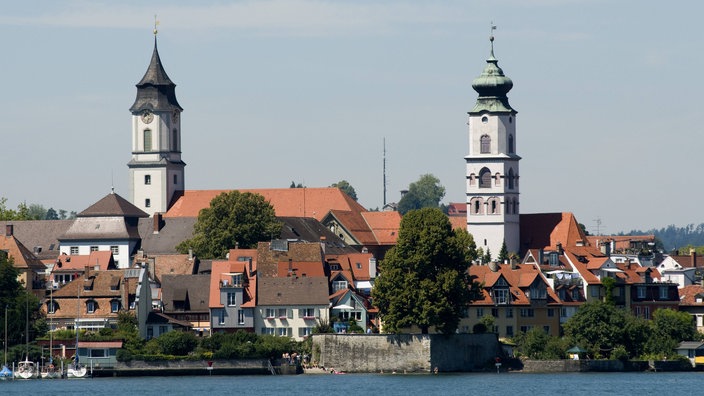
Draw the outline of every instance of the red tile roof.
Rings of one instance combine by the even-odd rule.
[[[704,306],[704,286],[694,284],[696,285],[689,285],[679,289],[680,305],[693,306]],[[697,302],[697,298],[702,299],[702,302]]]
[[[248,192],[260,194],[274,207],[276,216],[283,217],[311,217],[320,221],[329,211],[334,209],[358,212],[365,212],[366,210],[363,206],[345,194],[339,188],[328,187],[324,188],[290,188],[268,189],[239,189],[240,192]],[[209,207],[211,200],[220,194],[232,190],[187,190],[176,200],[163,217],[197,217],[201,209]]]
[[[576,247],[580,245],[588,246],[588,242],[585,235],[576,219],[572,213],[566,212],[564,213],[554,213],[524,214],[520,215],[520,228],[521,250],[530,249],[550,248],[555,249],[559,242],[564,247]]]
[[[243,299],[242,308],[256,307],[256,295],[257,279],[249,270],[249,261],[238,261],[237,257],[241,255],[253,257],[252,263],[253,271],[256,270],[256,249],[232,249],[230,252],[230,260],[214,260],[212,264],[209,288],[209,308],[221,308],[224,306],[220,301],[220,282],[228,276],[224,274],[239,273],[243,274]]]

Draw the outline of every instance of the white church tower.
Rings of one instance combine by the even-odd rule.
[[[473,81],[472,87],[478,94],[477,102],[469,113],[469,154],[465,157],[466,167],[467,230],[473,235],[477,247],[490,252],[492,259],[496,259],[504,242],[509,253],[519,253],[520,248],[519,229],[519,157],[516,153],[517,142],[516,129],[516,112],[509,104],[507,96],[513,85],[511,79],[505,76],[494,55],[493,36],[490,36],[491,52],[486,65],[481,75]]]
[[[129,110],[132,114],[132,159],[128,164],[130,201],[137,207],[150,215],[159,212],[166,212],[176,193],[184,191],[184,168],[186,164],[181,160],[181,130],[180,115],[183,110],[176,100],[175,85],[169,78],[162,65],[157,48],[156,29],[154,47],[150,64],[144,76],[137,85],[137,93],[135,101]]]

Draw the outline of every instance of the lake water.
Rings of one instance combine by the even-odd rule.
[[[513,373],[448,374],[382,375],[358,374],[334,375],[327,374],[288,376],[223,376],[96,378],[92,379],[8,381],[0,382],[0,395],[22,395],[35,394],[64,396],[76,394],[99,395],[115,395],[130,392],[136,395],[184,395],[207,394],[215,395],[228,394],[261,395],[397,395],[401,396],[422,395],[505,395],[509,394],[536,395],[552,395],[560,393],[572,395],[617,395],[621,394],[656,395],[681,395],[698,394],[704,387],[704,373],[695,372],[681,373],[565,373],[543,374]]]

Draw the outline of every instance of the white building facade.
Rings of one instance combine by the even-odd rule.
[[[174,83],[170,80],[161,63],[155,39],[154,48],[150,64],[143,78],[137,85],[137,96],[130,110],[132,114],[132,159],[128,164],[130,201],[134,205],[150,215],[159,212],[166,212],[170,203],[178,191],[183,191],[185,186],[184,175],[185,164],[181,158],[181,128],[180,115],[183,110],[176,100]]]
[[[513,83],[498,66],[498,62],[493,53],[493,37],[491,37],[491,53],[484,70],[480,76],[473,81],[472,87],[479,95],[475,106],[469,113],[469,154],[465,157],[466,171],[467,230],[473,235],[476,245],[485,253],[490,252],[493,259],[497,257],[504,242],[509,253],[518,253],[520,249],[519,161],[521,158],[517,155],[516,116],[517,112],[510,106],[506,94],[511,90]]]

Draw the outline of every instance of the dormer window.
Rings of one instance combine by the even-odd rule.
[[[97,302],[94,300],[88,300],[86,303],[86,312],[89,314],[93,314],[97,310],[98,306]]]
[[[47,303],[47,312],[50,314],[54,314],[58,309],[58,303],[54,301],[51,301]]]
[[[121,305],[119,300],[111,300],[111,313],[117,313],[120,309]]]

